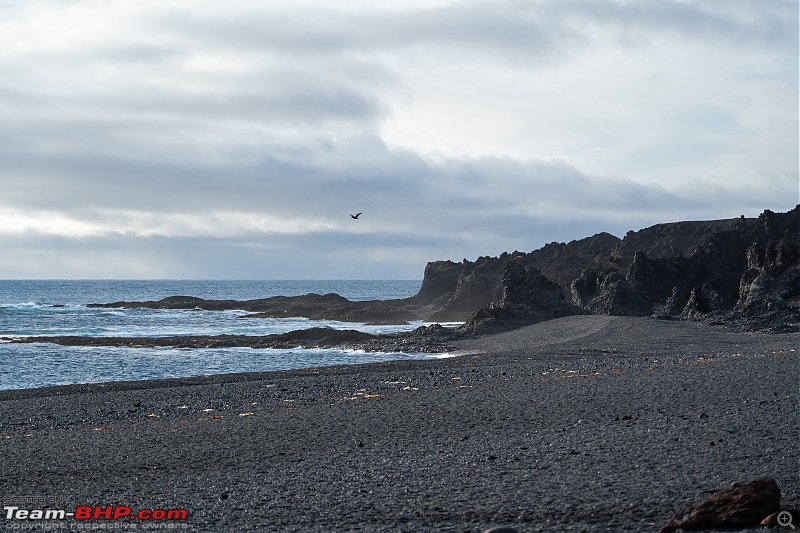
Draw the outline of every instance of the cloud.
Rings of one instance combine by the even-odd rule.
[[[0,10],[0,184],[0,237],[13,244],[13,256],[0,263],[0,276],[43,276],[294,277],[419,277],[426,260],[495,254],[608,231],[620,233],[660,221],[728,217],[791,208],[798,200],[797,2],[622,0],[459,1],[430,3],[227,2],[127,1],[31,1]],[[365,211],[356,224],[346,215]],[[100,257],[129,258],[103,262]]]

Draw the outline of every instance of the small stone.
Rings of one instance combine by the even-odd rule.
[[[631,415],[624,415],[622,418],[623,421],[633,420],[633,416]]]
[[[483,533],[519,533],[518,530],[512,527],[506,526],[498,526],[500,527],[495,527],[487,530]]]
[[[699,416],[700,419],[704,419],[709,418],[709,415],[704,412],[701,412]]]

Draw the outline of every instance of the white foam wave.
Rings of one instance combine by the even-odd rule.
[[[465,352],[460,352],[445,352],[429,354],[430,358],[435,359],[445,359],[449,358],[458,357],[467,353]]]
[[[90,310],[85,305],[71,304],[46,304],[35,302],[17,302],[15,303],[8,303],[0,304],[0,310],[21,311],[35,311],[58,312],[85,310]]]

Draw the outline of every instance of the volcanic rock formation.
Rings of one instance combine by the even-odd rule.
[[[421,314],[432,320],[467,320],[469,328],[491,316],[492,320],[520,326],[526,320],[538,320],[568,312],[566,308],[544,314],[533,310],[555,301],[547,291],[527,291],[525,297],[514,302],[531,308],[523,314],[517,306],[513,313],[506,294],[512,280],[506,276],[509,268],[519,273],[521,267],[509,265],[517,262],[558,285],[577,307],[588,313],[708,321],[742,329],[778,332],[800,330],[800,210],[800,206],[787,213],[765,211],[756,219],[741,218],[715,221],[666,223],[629,233],[621,240],[606,233],[568,243],[552,243],[528,254],[516,252],[495,258],[483,257],[474,262],[439,261],[428,264],[422,288],[417,298]],[[480,316],[470,317],[478,308]]]

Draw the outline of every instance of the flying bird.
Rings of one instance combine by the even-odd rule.
[[[350,213],[350,217],[353,219],[358,219],[359,217],[362,213],[360,212],[355,215],[351,214]]]

